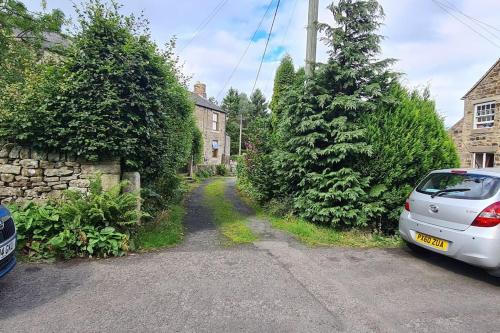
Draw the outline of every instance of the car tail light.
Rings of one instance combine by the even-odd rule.
[[[409,199],[407,199],[405,203],[405,207],[404,207],[406,211],[410,212],[410,206]]]
[[[500,224],[500,202],[497,202],[485,208],[475,219],[472,224],[472,226],[481,227],[494,227]]]

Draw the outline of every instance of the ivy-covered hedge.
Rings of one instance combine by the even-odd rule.
[[[89,160],[120,158],[125,170],[140,171],[144,185],[156,195],[168,200],[178,188],[179,181],[176,177],[176,171],[190,160],[192,154],[198,155],[201,149],[192,145],[200,145],[200,140],[193,117],[194,106],[185,88],[179,81],[179,69],[171,47],[162,52],[151,39],[144,22],[133,17],[126,17],[119,13],[119,7],[114,1],[109,5],[99,0],[90,0],[78,11],[77,27],[73,34],[67,37],[70,44],[56,57],[48,57],[24,69],[26,80],[7,86],[1,99],[0,138],[41,149],[62,151]]]

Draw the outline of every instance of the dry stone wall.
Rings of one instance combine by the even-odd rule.
[[[109,188],[120,182],[121,171],[120,162],[116,160],[96,163],[80,160],[75,157],[55,152],[42,152],[33,150],[29,148],[7,143],[0,145],[0,201],[4,203],[31,200],[38,201],[61,197],[65,189],[87,192],[90,184],[90,179],[99,173],[103,182],[103,187]]]

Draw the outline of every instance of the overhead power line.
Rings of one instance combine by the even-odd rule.
[[[496,42],[492,40],[463,20],[448,9],[445,5],[440,2],[436,0],[432,0],[437,6],[448,14],[467,27],[481,37],[489,42],[494,46],[500,49],[500,45],[496,43]]]
[[[265,46],[265,48],[262,56],[257,74],[252,90],[252,95],[255,90],[256,85],[258,81],[262,67],[267,51],[268,46],[270,41],[274,25],[277,15],[280,4],[280,0],[278,0],[274,15]]]
[[[293,6],[293,8],[286,27],[281,43],[281,45],[284,45],[287,37],[288,35],[289,29],[291,25],[291,23],[295,15],[296,8],[298,3],[298,0],[295,0]],[[266,83],[263,93],[264,91],[264,94],[267,90],[269,86],[269,80],[267,80]],[[274,69],[272,74],[276,71],[280,64],[279,62]]]
[[[482,25],[498,32],[500,32],[500,28],[494,26],[465,13],[458,8],[451,2],[448,0],[444,0],[445,2],[446,3],[442,5],[447,5],[448,8],[452,9],[471,20],[476,22]],[[495,35],[488,30],[484,28],[482,28],[489,32],[493,35],[498,38],[499,37]]]
[[[220,11],[228,1],[229,0],[221,0],[208,16],[200,23],[196,29],[194,34],[193,35],[183,47],[179,52],[183,52],[198,36],[206,27],[211,21]]]
[[[274,0],[271,0],[257,27],[255,31],[249,41],[243,53],[239,59],[236,65],[233,69],[216,98],[218,100],[221,95],[225,90],[227,86],[232,79],[234,75],[238,69],[246,55],[252,43],[256,37],[264,20],[271,8],[272,4]]]

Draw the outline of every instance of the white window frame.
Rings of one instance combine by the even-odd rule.
[[[219,150],[220,146],[219,145],[219,141],[217,140],[212,140],[212,158],[218,158],[219,156]],[[217,148],[214,147],[217,146]]]
[[[495,101],[489,101],[491,102],[487,102],[476,104],[474,106],[474,115],[473,113],[474,119],[473,118],[474,123],[474,129],[486,129],[491,128],[493,127],[495,123],[496,103]],[[486,106],[486,105],[490,105],[490,110],[493,110],[493,112],[489,114],[477,115],[478,109],[479,107]],[[479,122],[478,119],[480,117],[489,116],[490,114],[493,118],[492,120]],[[493,126],[479,127],[477,126],[483,124],[490,124]]]
[[[473,153],[473,168],[476,168],[476,155],[478,154],[482,154],[482,165],[478,167],[481,168],[487,168],[486,165],[486,158],[487,154],[489,154],[493,155],[493,166],[491,167],[495,167],[495,154],[493,153]]]
[[[217,112],[213,112],[212,115],[212,130],[215,131],[219,131],[219,114]]]

